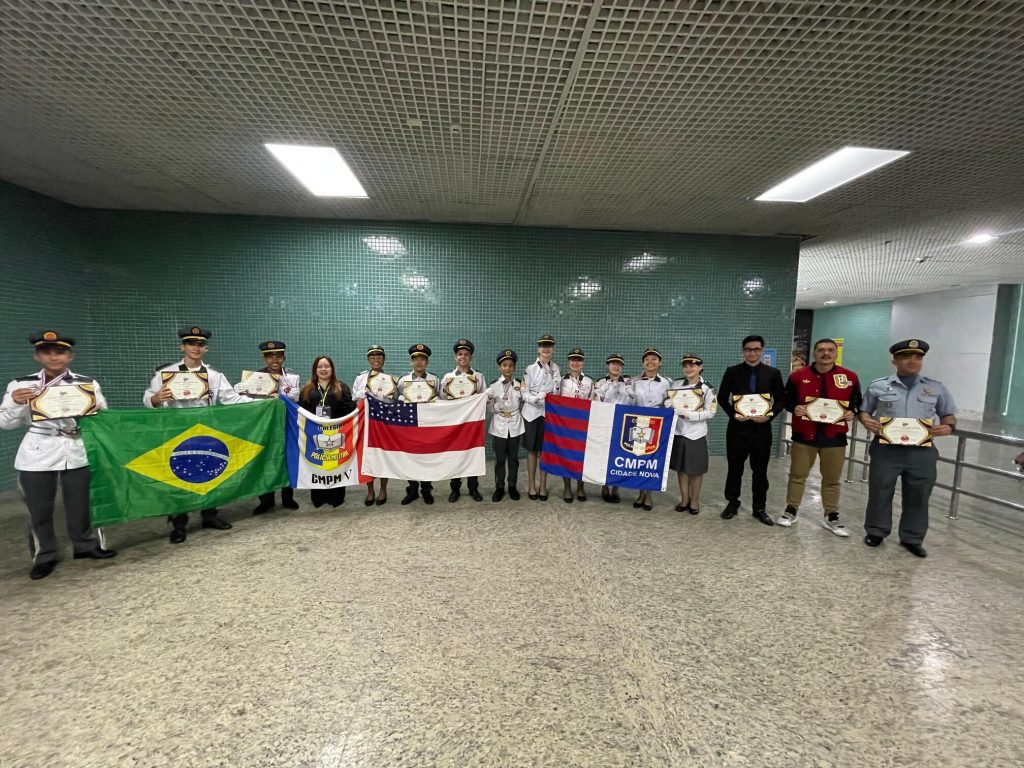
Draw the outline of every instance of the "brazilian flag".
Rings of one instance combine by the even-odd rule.
[[[275,398],[251,403],[194,408],[106,410],[80,421],[91,472],[91,519],[97,527],[139,518],[205,509],[274,490],[289,484],[284,456],[284,404]]]

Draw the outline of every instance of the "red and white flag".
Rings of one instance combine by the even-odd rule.
[[[431,481],[485,475],[485,432],[486,394],[476,394],[461,399],[428,403],[385,403],[367,397],[368,411],[363,443],[362,471],[366,476]]]

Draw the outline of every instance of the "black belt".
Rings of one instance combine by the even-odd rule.
[[[44,427],[37,425],[33,425],[27,430],[31,433],[52,436],[59,436],[76,437],[80,435],[81,431],[77,426],[71,429],[67,430],[55,427]]]

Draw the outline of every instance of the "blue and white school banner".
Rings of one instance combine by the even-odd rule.
[[[544,441],[541,458],[541,469],[549,474],[582,480],[590,483],[642,490],[665,491],[669,473],[669,462],[677,417],[672,409],[634,406],[548,395],[545,400]]]
[[[364,412],[361,400],[356,411],[342,418],[332,419],[318,417],[286,398],[280,398],[286,404],[285,453],[291,487],[298,489],[321,489],[362,484],[370,479],[360,475],[362,435]]]

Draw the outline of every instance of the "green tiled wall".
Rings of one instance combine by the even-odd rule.
[[[717,386],[725,366],[741,361],[740,342],[746,333],[762,333],[770,346],[788,352],[792,339],[798,248],[796,239],[610,232],[455,225],[382,223],[79,210],[67,207],[88,252],[85,284],[67,299],[86,306],[86,338],[98,349],[86,371],[100,379],[113,407],[138,405],[154,365],[179,359],[176,328],[197,323],[214,330],[208,362],[235,379],[241,370],[261,363],[256,343],[269,337],[284,340],[289,345],[288,363],[306,378],[314,355],[329,354],[349,383],[364,366],[366,346],[381,343],[388,350],[387,370],[398,374],[408,369],[408,345],[421,341],[434,349],[430,370],[439,373],[454,367],[451,344],[462,335],[475,341],[475,365],[493,378],[496,352],[509,345],[520,353],[520,366],[532,361],[537,335],[550,332],[558,341],[557,358],[564,367],[565,352],[578,344],[588,353],[587,373],[600,377],[607,353],[620,352],[627,358],[627,372],[638,372],[642,349],[653,344],[665,354],[664,372],[678,376],[680,355],[690,351],[703,354],[707,377]],[[712,450],[723,450],[725,419],[712,422]]]
[[[47,324],[73,335],[78,334],[81,341],[73,368],[85,371],[97,363],[95,343],[82,336],[87,326],[87,315],[81,300],[86,258],[71,215],[72,209],[49,198],[0,182],[0,257],[3,300],[0,304],[0,379],[5,387],[11,379],[36,372],[40,368],[34,361],[27,337]],[[11,488],[14,481],[13,461],[24,430],[0,431],[0,489]]]
[[[892,305],[892,301],[853,305],[815,310],[811,343],[818,339],[827,337],[844,339],[843,366],[852,369],[858,374],[863,388],[875,378],[888,375],[892,372],[891,357],[888,353]]]
[[[998,286],[996,314],[994,325],[992,353],[985,407],[986,416],[994,416],[1014,425],[1024,424],[1024,284],[1006,284]]]

